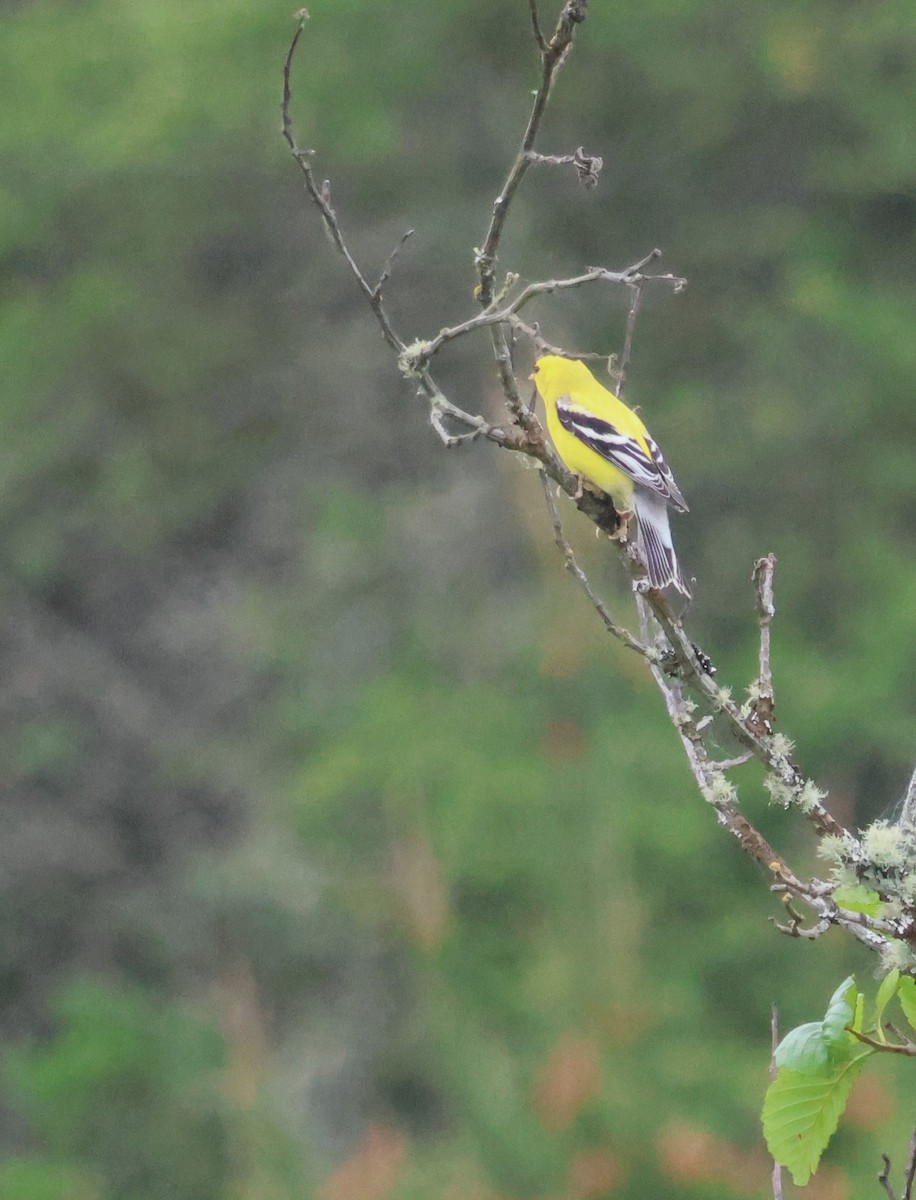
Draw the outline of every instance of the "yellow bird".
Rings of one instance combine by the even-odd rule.
[[[689,598],[690,592],[674,551],[669,526],[668,505],[686,513],[687,505],[660,450],[637,415],[609,390],[600,384],[582,362],[548,354],[537,360],[532,377],[544,402],[548,429],[557,453],[568,469],[598,490],[609,495],[621,514],[635,513],[637,520],[637,545],[647,569],[650,586],[656,590],[672,585]]]

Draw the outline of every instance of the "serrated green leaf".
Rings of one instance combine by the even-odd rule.
[[[782,1068],[767,1090],[762,1113],[763,1131],[769,1151],[773,1158],[790,1171],[796,1185],[802,1186],[807,1183],[836,1128],[852,1087],[865,1060],[872,1052],[868,1051],[835,1067],[828,1076],[805,1074]]]
[[[911,1027],[916,1028],[916,980],[910,977],[904,977],[899,980],[897,994],[902,1009]]]
[[[823,1022],[810,1022],[797,1027],[789,1032],[778,1045],[774,1054],[774,1060],[778,1068],[791,1070],[800,1074],[811,1075],[828,1074],[832,1073],[828,1045],[824,1035]]]
[[[837,988],[831,998],[823,1023],[824,1038],[832,1061],[836,1062],[840,1058],[846,1058],[855,1045],[855,1039],[847,1032],[846,1027],[852,1023],[858,996],[853,977],[850,976]]]
[[[833,894],[833,898],[837,904],[848,911],[866,914],[872,916],[879,916],[883,903],[878,893],[861,884],[837,888]]]
[[[882,1024],[883,1015],[887,1005],[896,993],[900,982],[900,974],[898,969],[894,968],[884,978],[879,987],[875,1004],[875,1023],[878,1036],[881,1041],[885,1040]]]

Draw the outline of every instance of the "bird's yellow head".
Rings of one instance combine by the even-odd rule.
[[[548,354],[538,359],[530,378],[534,381],[541,396],[547,401],[552,401],[564,395],[572,395],[584,388],[595,383],[594,377],[583,362]]]

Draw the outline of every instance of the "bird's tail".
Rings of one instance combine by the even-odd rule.
[[[691,594],[674,550],[670,531],[668,506],[666,501],[655,493],[638,489],[634,498],[634,506],[637,519],[637,544],[641,557],[647,568],[649,583],[652,588],[659,589],[672,585],[688,598]]]

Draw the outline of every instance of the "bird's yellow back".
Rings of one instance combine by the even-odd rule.
[[[563,400],[606,421],[622,433],[635,439],[650,458],[650,452],[645,440],[646,428],[640,418],[611,392],[596,380],[583,362],[555,356],[544,356],[537,361],[534,375],[539,393],[544,401],[549,433],[557,451],[569,470],[580,475],[613,498],[620,508],[628,509],[633,490],[633,481],[620,470],[590,449],[560,424],[556,409],[556,401]]]
[[[533,376],[545,405],[548,428],[556,450],[568,469],[596,488],[610,495],[619,513],[634,511],[637,519],[637,542],[651,588],[658,589],[673,586],[689,598],[690,590],[674,551],[669,525],[668,505],[687,512],[687,505],[662,454],[638,416],[594,378],[584,363],[550,355],[538,359]]]

